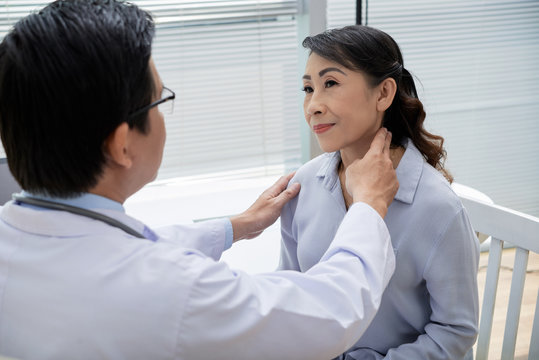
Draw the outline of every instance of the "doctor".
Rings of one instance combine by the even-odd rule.
[[[329,359],[343,352],[362,335],[379,306],[381,295],[394,269],[394,256],[383,218],[398,186],[388,153],[390,136],[385,129],[380,130],[365,158],[348,168],[347,187],[354,201],[322,260],[306,273],[286,271],[251,276],[231,270],[217,259],[236,240],[254,237],[276,220],[283,205],[299,191],[299,185],[287,185],[290,176],[282,178],[241,215],[188,226],[177,226],[153,230],[125,214],[121,203],[156,176],[165,142],[164,118],[161,107],[173,102],[175,94],[164,86],[150,56],[154,26],[150,15],[133,5],[113,0],[68,0],[55,2],[18,22],[0,45],[0,133],[12,172],[24,191],[0,209],[0,355],[26,359]]]

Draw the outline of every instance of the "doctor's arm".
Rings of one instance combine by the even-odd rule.
[[[338,355],[355,343],[369,325],[379,306],[383,292],[394,270],[394,257],[388,231],[380,215],[366,204],[359,203],[352,206],[342,223],[332,243],[320,262],[305,273],[293,271],[282,271],[252,276],[231,270],[224,264],[201,258],[194,264],[190,264],[190,268],[203,269],[189,292],[189,299],[182,321],[178,341],[184,357],[191,359],[314,359],[327,360]]]

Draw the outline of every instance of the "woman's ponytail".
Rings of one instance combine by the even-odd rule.
[[[444,141],[443,137],[428,132],[424,127],[424,121],[427,116],[422,103],[418,98],[414,80],[411,74],[403,67],[401,78],[399,80],[397,90],[394,101],[389,111],[386,111],[384,122],[390,131],[397,134],[396,141],[400,142],[405,137],[410,138],[429,164],[441,172],[450,183],[454,180],[449,172],[445,169],[444,164],[446,157],[446,152],[443,146]],[[396,127],[395,131],[390,128]]]

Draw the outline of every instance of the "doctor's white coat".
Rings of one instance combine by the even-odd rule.
[[[394,256],[385,224],[375,211],[365,204],[356,204],[351,207],[330,247],[321,262],[306,273],[284,271],[253,276],[231,270],[226,264],[217,262],[224,248],[226,220],[215,220],[188,226],[175,226],[156,230],[160,237],[157,242],[135,238],[102,222],[65,212],[36,210],[8,202],[0,211],[0,355],[23,359],[330,359],[354,344],[367,327],[379,306],[382,293],[394,269]],[[102,210],[106,215],[111,216],[142,232],[143,224],[121,212]]]

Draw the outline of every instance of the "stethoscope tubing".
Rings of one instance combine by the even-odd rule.
[[[12,199],[16,202],[53,210],[65,211],[77,215],[100,221],[112,226],[120,229],[129,234],[138,238],[146,239],[146,237],[127,225],[115,219],[100,213],[74,206],[59,203],[47,200],[24,196],[19,194],[13,194]]]

